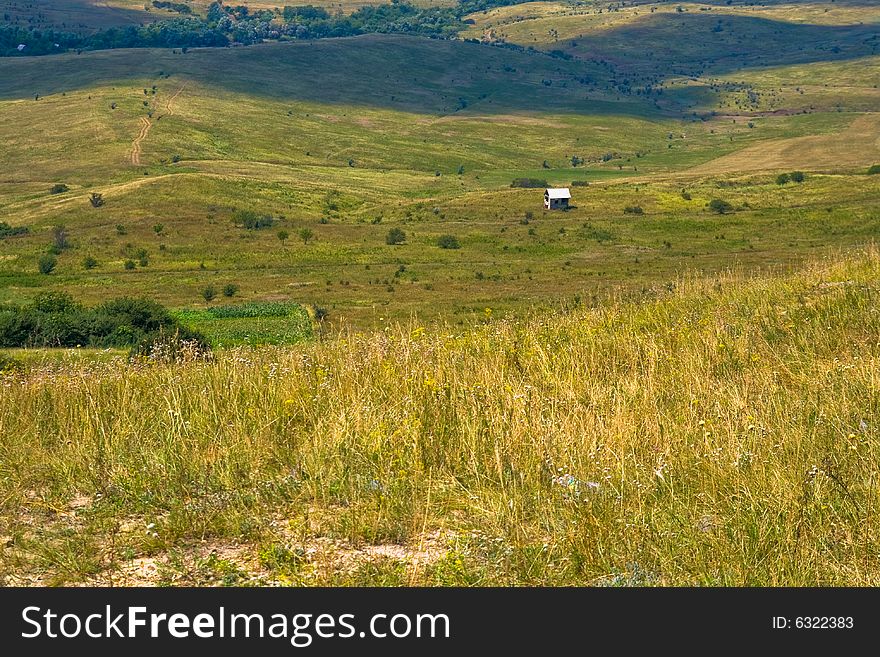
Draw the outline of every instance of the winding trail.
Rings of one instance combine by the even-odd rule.
[[[138,166],[140,165],[141,145],[147,136],[153,124],[145,117],[140,117],[141,127],[139,134],[133,141],[130,157],[132,165]]]
[[[139,133],[133,141],[130,153],[130,160],[132,165],[137,166],[141,165],[142,144],[148,135],[154,123],[146,117],[140,117],[141,125]],[[165,104],[166,113],[157,117],[156,122],[166,116],[173,116],[174,112],[173,103],[185,89],[186,85],[184,84],[173,94]]]
[[[183,84],[175,93],[166,103],[166,114],[162,116],[174,116],[173,103],[186,88],[186,84]],[[161,116],[158,118],[162,118]]]

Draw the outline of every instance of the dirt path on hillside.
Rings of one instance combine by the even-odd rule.
[[[184,90],[187,87],[184,83],[166,103],[166,113],[162,116],[173,116],[174,114],[173,104],[174,102]],[[158,118],[162,118],[161,116]]]
[[[133,141],[130,157],[132,165],[139,166],[140,164],[141,147],[142,143],[146,138],[153,124],[145,117],[140,117],[141,127],[139,134]]]
[[[141,128],[139,133],[132,143],[132,147],[130,153],[130,160],[132,165],[136,166],[140,166],[141,162],[142,144],[148,135],[154,123],[146,117],[140,117]],[[186,85],[183,85],[173,94],[165,104],[165,114],[158,116],[156,121],[160,120],[165,116],[173,116],[174,112],[173,103],[185,89]]]

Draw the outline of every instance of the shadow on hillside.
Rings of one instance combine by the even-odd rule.
[[[807,5],[820,5],[824,4],[831,8],[842,6],[855,7],[876,7],[876,0],[758,0],[699,0],[699,4],[723,7],[744,7],[790,5],[796,6],[800,4]],[[655,5],[659,4],[672,5],[680,4],[678,0],[636,0],[629,4],[640,5]]]
[[[622,70],[658,80],[673,75],[723,74],[749,68],[799,64],[859,58],[880,53],[880,24],[846,25],[797,24],[757,17],[732,15],[713,12],[699,13],[686,12],[678,14],[656,14],[643,16],[626,25],[597,34],[565,41],[567,50],[582,57],[607,61]]]
[[[4,23],[30,29],[51,29],[83,33],[93,32],[101,28],[137,25],[177,15],[155,10],[148,11],[115,6],[96,0],[29,0],[25,2],[18,0],[0,0],[0,16],[4,16]],[[149,6],[150,2],[145,0],[144,5]]]
[[[396,35],[379,35],[223,49],[195,49],[184,55],[167,50],[117,50],[34,58],[0,59],[0,98],[26,98],[106,84],[139,84],[158,79],[161,73],[187,78],[217,89],[282,99],[373,106],[431,114],[449,114],[476,109],[480,114],[531,111],[657,115],[654,99],[638,94],[638,87],[678,75],[719,74],[749,68],[858,58],[880,52],[880,28],[876,25],[830,26],[791,24],[767,19],[706,13],[647,15],[630,24],[590,37],[564,41],[557,44],[582,57],[565,59],[538,52],[459,41],[446,41]]]

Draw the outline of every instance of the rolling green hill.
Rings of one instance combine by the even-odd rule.
[[[301,24],[258,45],[217,48],[121,48],[31,56],[7,35],[0,63],[0,332],[30,331],[40,348],[0,351],[0,585],[96,584],[491,585],[877,585],[878,532],[871,510],[877,478],[877,279],[880,272],[880,10],[868,0],[611,2],[528,2],[467,15],[386,7],[363,15],[401,12],[359,36],[312,39]],[[167,13],[129,0],[0,0],[3,22],[89,33],[153,21],[160,31]],[[573,205],[567,212],[542,209],[544,186],[569,186]],[[209,25],[237,45],[240,10],[231,10]],[[405,33],[427,15],[440,18],[432,39]],[[360,1],[340,0],[323,4],[350,13]],[[200,17],[209,3],[189,3]],[[41,52],[56,52],[43,34]]]
[[[117,50],[0,60],[0,139],[4,145],[0,220],[29,232],[0,240],[0,300],[28,299],[42,289],[68,289],[87,302],[112,293],[146,294],[177,308],[203,305],[203,288],[236,284],[243,300],[290,300],[329,309],[331,319],[369,327],[390,316],[451,317],[474,322],[486,309],[517,314],[537,303],[664,285],[682,270],[788,266],[827,249],[862,244],[876,236],[878,180],[863,174],[879,157],[876,75],[876,10],[866,4],[814,2],[763,6],[698,4],[608,7],[592,4],[530,3],[476,13],[469,37],[486,33],[538,49],[383,34],[223,49]],[[511,188],[519,177],[574,187],[574,209],[566,213],[543,213],[540,189]],[[63,224],[69,239],[50,274],[38,273],[38,260],[51,244],[53,227]],[[248,231],[233,221],[244,208],[272,217],[272,227]],[[776,185],[777,173],[806,170],[804,184]],[[394,226],[406,232],[402,245],[387,245],[386,236]],[[707,206],[714,198],[731,204],[732,212],[718,215]],[[441,235],[456,236],[460,249],[439,248]],[[91,207],[91,193],[102,194],[102,207]],[[147,264],[125,269],[145,252]]]

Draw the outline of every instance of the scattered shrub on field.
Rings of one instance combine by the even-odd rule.
[[[298,235],[305,245],[314,238],[314,234],[312,230],[308,228],[303,228],[299,230]]]
[[[778,175],[775,182],[779,185],[784,185],[789,182],[802,183],[805,181],[805,174],[801,171],[796,171],[789,173],[783,173]]]
[[[54,270],[57,264],[57,258],[50,254],[45,254],[38,259],[38,268],[41,274],[48,275]]]
[[[404,231],[397,227],[393,227],[395,228],[390,229],[386,236],[386,244],[391,245],[398,245],[403,243],[406,239],[406,235]]]
[[[148,251],[144,248],[139,248],[135,253],[138,263],[141,267],[146,267],[149,263]]]
[[[445,249],[459,249],[460,245],[459,242],[455,236],[446,234],[441,236],[437,239],[437,244],[440,248]]]
[[[64,193],[69,191],[69,187],[64,184],[59,183],[52,186],[49,190],[51,194],[57,194]]]
[[[133,260],[129,259],[124,262],[124,269],[127,270],[133,270],[136,268],[136,264]]]
[[[127,234],[127,229],[124,225],[120,224],[116,224],[116,233],[121,236]]]
[[[516,188],[545,188],[549,186],[546,180],[534,178],[516,178],[511,183],[511,187]]]
[[[177,322],[164,307],[150,300],[125,298],[115,299],[93,308],[77,304],[69,294],[58,292],[40,293],[29,305],[14,305],[0,306],[0,347],[133,347],[161,330],[178,330],[185,339],[204,341],[200,334],[178,326]]]
[[[641,215],[645,214],[644,213],[643,207],[635,205],[637,206],[627,206],[623,209],[625,214]]]
[[[709,202],[708,206],[710,210],[718,214],[727,214],[733,210],[733,206],[728,202],[724,200],[720,199],[713,199]]]
[[[215,288],[210,285],[204,288],[201,293],[203,298],[207,302],[211,302],[217,296]]]
[[[688,191],[682,189],[681,194],[681,198],[684,200],[688,201],[692,200],[692,196],[691,195]]]
[[[92,207],[97,208],[103,206],[105,202],[101,193],[92,192],[90,196],[89,200]]]
[[[89,270],[93,269],[99,265],[97,259],[92,256],[87,256],[82,260],[82,265],[84,269]]]
[[[161,234],[164,230],[164,226],[162,223],[158,223],[153,226],[153,230],[157,235]]]
[[[277,234],[277,238],[281,243],[283,245],[289,237],[289,235],[288,231],[284,230],[279,230]]]
[[[52,248],[56,253],[60,253],[70,246],[66,229],[64,225],[55,225],[52,230]]]
[[[585,180],[576,180],[571,182],[571,187],[586,187],[590,185],[590,182]]]
[[[0,239],[27,234],[30,230],[24,226],[11,226],[6,222],[0,222]]]
[[[223,288],[223,295],[226,297],[232,297],[236,295],[240,289],[238,285],[234,283],[227,283]]]
[[[255,212],[251,210],[238,210],[234,212],[232,220],[235,225],[239,225],[248,230],[257,230],[273,226],[275,220],[269,215],[259,215]]]
[[[880,174],[880,164],[874,164],[868,168],[867,173],[869,175],[876,175]]]

